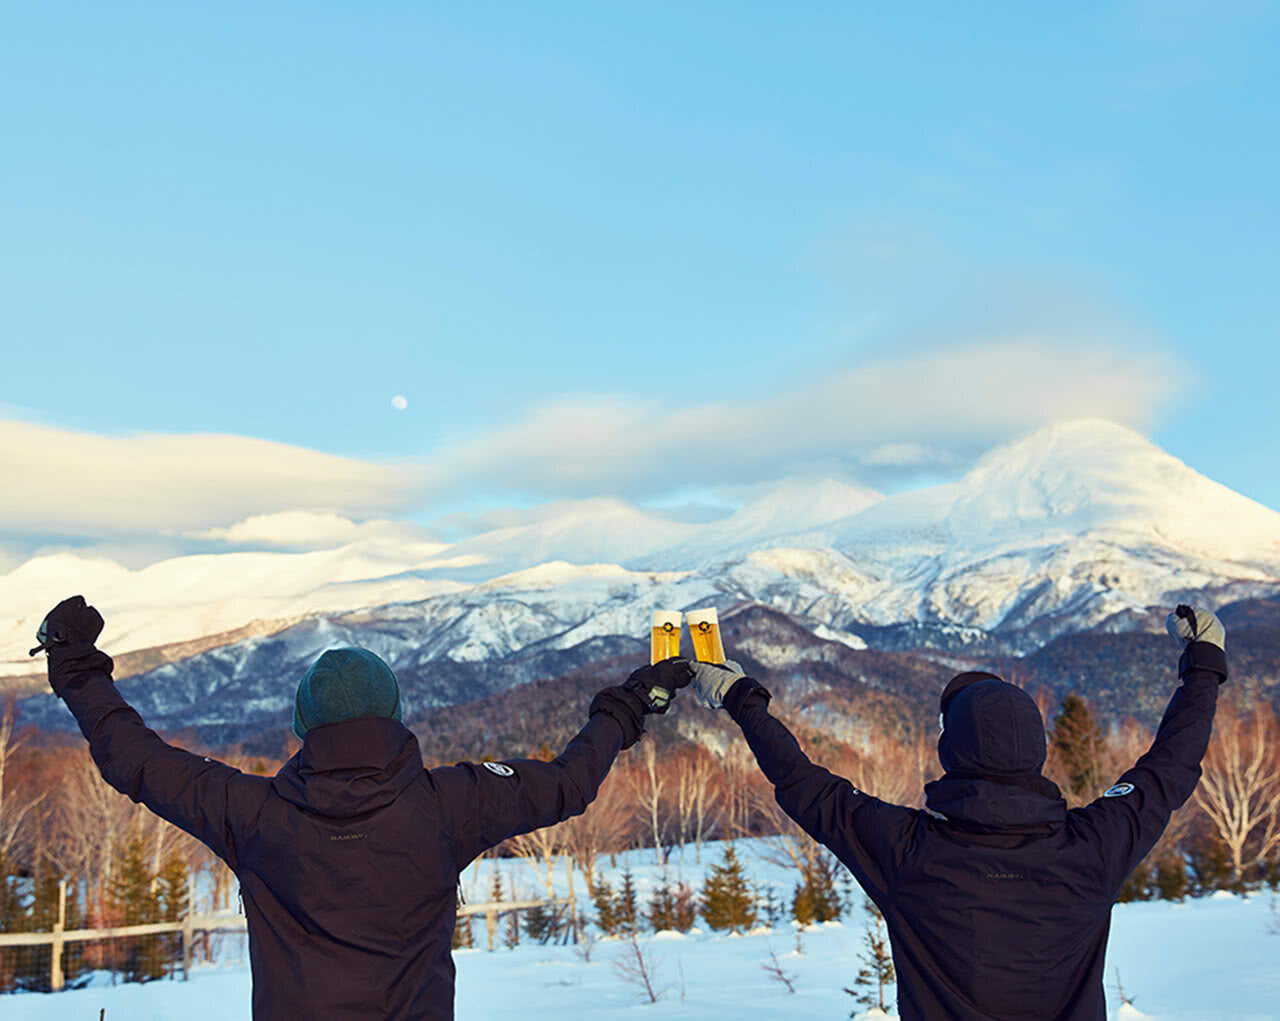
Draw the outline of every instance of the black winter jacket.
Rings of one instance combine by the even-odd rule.
[[[1173,811],[1187,800],[1198,781],[1226,662],[1221,650],[1206,643],[1192,643],[1179,666],[1182,682],[1169,703],[1151,749],[1103,797],[1083,808],[1068,810],[1055,785],[1038,775],[1010,780],[949,775],[926,786],[926,811],[891,805],[854,788],[848,781],[812,764],[784,725],[768,713],[769,692],[748,677],[737,682],[724,700],[775,791],[777,802],[805,831],[834,852],[884,914],[891,939],[902,1021],[1106,1021],[1103,970],[1112,906],[1126,878],[1157,841]]]
[[[517,760],[424,770],[416,737],[397,720],[362,718],[312,729],[302,748],[274,777],[248,776],[225,764],[169,745],[149,729],[115,689],[110,658],[88,645],[56,648],[50,658],[50,684],[75,715],[103,777],[111,786],[202,841],[230,866],[239,879],[247,919],[255,1021],[346,1021],[352,1019],[431,1021],[453,1018],[454,968],[451,955],[458,875],[477,855],[505,839],[580,814],[593,799],[620,748],[635,742],[643,728],[641,699],[619,688],[607,688],[594,699],[588,724],[552,762]]]

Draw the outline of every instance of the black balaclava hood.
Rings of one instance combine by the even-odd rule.
[[[1046,759],[1046,744],[1043,718],[1033,699],[1023,690],[990,673],[974,672],[957,675],[946,687],[940,701],[943,729],[938,741],[939,761],[946,772],[1004,777],[1022,774],[1039,774]]]

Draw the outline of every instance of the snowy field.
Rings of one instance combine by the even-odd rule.
[[[848,1018],[856,1005],[843,988],[852,984],[863,942],[864,914],[855,909],[842,922],[813,927],[802,934],[803,954],[795,955],[795,930],[787,923],[740,937],[706,932],[641,936],[640,945],[653,964],[658,1003],[621,977],[614,963],[629,949],[617,940],[597,941],[587,962],[577,947],[523,943],[515,948],[457,952],[457,1017],[462,1021],[520,1018],[524,1021],[562,1021],[566,1018],[707,1021],[749,1016],[755,1019]],[[1223,894],[1178,905],[1156,902],[1116,907],[1106,969],[1111,1018],[1204,1021],[1280,1019],[1280,932],[1272,932],[1280,915],[1269,893],[1247,899]],[[247,966],[232,964],[195,970],[190,981],[94,987],[54,995],[26,994],[0,997],[0,1016],[7,1021],[94,1021],[105,1007],[105,1021],[250,1021],[250,981]],[[651,850],[619,857],[616,869],[603,857],[602,873],[617,889],[623,866],[631,865],[642,906],[662,872]],[[760,860],[756,841],[740,841],[737,849],[755,884],[769,885],[789,902],[794,873]],[[682,865],[678,851],[667,868],[670,878],[699,886],[707,866],[720,861],[720,847],[708,844],[696,865],[690,848]],[[529,897],[543,889],[541,878],[522,861],[497,862],[507,888]],[[494,863],[486,860],[464,876],[468,901],[483,902]],[[772,951],[795,988],[794,994],[764,970]],[[1122,1008],[1113,988],[1117,970],[1134,1007]],[[484,922],[476,920],[476,944],[484,946]],[[564,890],[564,873],[557,871],[556,886]]]

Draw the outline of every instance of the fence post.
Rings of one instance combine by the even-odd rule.
[[[498,912],[490,907],[486,912],[486,922],[488,951],[493,953],[494,947],[494,942],[498,921]]]
[[[62,990],[64,983],[62,960],[63,941],[62,934],[65,929],[66,913],[66,879],[59,880],[59,900],[57,921],[54,925],[53,930],[54,937],[51,946],[51,973],[50,982],[51,990],[55,992]]]
[[[192,871],[188,876],[187,905],[183,921],[182,939],[183,943],[183,980],[187,982],[192,961],[194,932],[193,927],[193,919],[195,908],[194,900],[195,894],[195,875]]]

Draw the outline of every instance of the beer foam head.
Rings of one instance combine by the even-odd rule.
[[[691,628],[695,627],[701,624],[706,623],[712,625],[718,625],[718,614],[714,607],[688,611],[686,618]]]
[[[662,628],[669,625],[677,629],[681,626],[682,614],[678,611],[654,610],[652,617],[652,626],[656,628]]]

